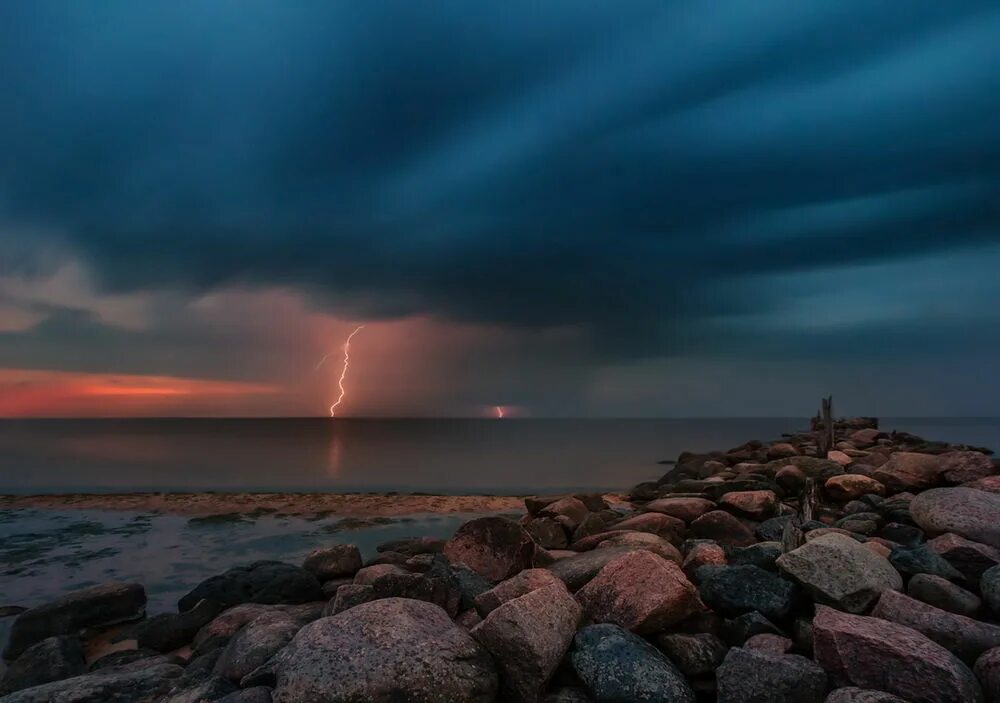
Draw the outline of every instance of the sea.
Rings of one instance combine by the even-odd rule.
[[[807,418],[736,419],[458,419],[452,420],[266,419],[0,420],[0,494],[253,491],[312,492],[377,492],[516,495],[576,491],[623,491],[640,481],[654,479],[669,468],[658,462],[675,458],[681,452],[731,448],[751,439],[771,440],[808,426]],[[0,606],[35,606],[74,589],[114,580],[139,581],[147,587],[150,613],[176,610],[176,600],[202,580],[229,567],[264,558],[298,563],[314,547],[342,542],[358,544],[367,559],[381,542],[416,535],[446,537],[475,514],[418,514],[394,517],[247,515],[217,519],[150,512],[21,508],[0,510]],[[1000,449],[1000,418],[891,418],[880,421],[882,429],[907,431],[932,439]],[[14,618],[0,616],[0,647]]]

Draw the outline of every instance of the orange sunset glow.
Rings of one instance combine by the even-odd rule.
[[[233,401],[252,396],[279,393],[281,388],[268,384],[152,375],[102,374],[16,369],[0,369],[0,417],[42,417],[130,415],[160,415],[195,408],[208,409],[228,407]]]

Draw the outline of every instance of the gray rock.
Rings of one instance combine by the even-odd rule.
[[[158,700],[169,693],[184,670],[175,664],[160,663],[154,665],[136,668],[126,667],[111,667],[94,672],[18,691],[2,698],[2,703],[147,703]]]
[[[887,560],[869,550],[851,538],[837,533],[830,533],[817,538],[794,550],[783,555],[776,561],[781,571],[803,585],[817,601],[834,605],[845,611],[859,613],[868,609],[884,590],[901,589],[903,585],[902,578]]]
[[[970,488],[956,487],[932,489],[919,494],[910,502],[910,511],[916,524],[929,534],[955,533],[973,541],[1000,548],[1000,522],[997,518],[1000,513],[1000,495]]]
[[[632,703],[668,701],[672,703],[695,703],[695,694],[681,672],[653,646],[640,637],[617,626],[609,624],[599,624],[583,628],[576,634],[570,656],[571,666],[597,703]]]
[[[442,703],[453,701],[485,702],[494,700],[497,689],[497,675],[491,657],[465,630],[453,623],[444,610],[428,602],[398,598],[389,598],[363,604],[331,617],[320,619],[304,627],[296,636],[271,662],[276,679],[274,698],[282,703],[345,703],[359,701],[412,701],[416,703]]]
[[[48,638],[31,646],[9,665],[0,682],[0,696],[23,689],[83,674],[87,670],[81,641],[76,636],[57,636]]]
[[[937,576],[953,581],[964,581],[964,576],[946,560],[925,545],[921,545],[914,547],[896,547],[892,549],[889,558],[890,563],[903,575],[929,574]]]
[[[712,674],[722,662],[729,648],[719,637],[710,633],[687,634],[683,633],[665,633],[656,636],[656,645],[683,674],[690,677]]]
[[[812,661],[802,656],[789,654],[777,654],[762,650],[743,648],[732,648],[717,671],[718,693],[718,703],[757,703],[761,701],[781,701],[785,703],[822,703],[826,692],[826,674],[823,669]]]
[[[214,668],[215,674],[233,682],[238,682],[269,660],[272,656],[289,643],[302,626],[302,623],[283,612],[269,612],[261,615],[247,623],[227,644]]]
[[[772,541],[770,542],[763,542],[743,548],[732,549],[727,556],[728,566],[753,566],[772,571],[776,570],[776,560],[782,554],[781,541]]]
[[[791,582],[756,566],[702,566],[696,573],[699,594],[703,602],[717,612],[727,617],[734,617],[756,610],[771,620],[783,620],[791,615],[799,600],[799,588]]]
[[[911,578],[907,586],[907,592],[911,597],[949,612],[970,617],[974,616],[979,610],[982,604],[980,598],[974,594],[947,580],[938,576],[927,574],[917,574]]]
[[[323,594],[319,581],[312,574],[294,565],[273,561],[259,561],[249,565],[232,568],[224,573],[205,580],[179,600],[178,607],[181,612],[191,610],[201,599],[208,599],[226,607],[246,603],[273,604],[298,604],[323,600]]]
[[[326,547],[322,547],[315,549],[308,554],[303,563],[303,569],[312,574],[321,582],[339,577],[352,576],[362,567],[362,559],[358,547],[352,544],[339,544]]]
[[[529,702],[540,701],[543,691],[572,642],[582,611],[561,581],[557,581],[503,603],[491,611],[484,621],[472,629],[470,634],[490,652],[499,667],[504,689],[514,692],[519,699]]]
[[[17,616],[12,624],[7,645],[3,653],[4,659],[15,659],[30,646],[51,636],[74,635],[85,629],[105,627],[142,618],[145,612],[146,595],[141,583],[111,583],[74,591],[46,604],[24,611]]]

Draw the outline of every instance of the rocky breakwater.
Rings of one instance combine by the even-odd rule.
[[[330,703],[354,701],[461,701],[805,703],[989,703],[1000,698],[1000,471],[988,452],[879,431],[875,420],[838,421],[833,449],[819,458],[814,434],[805,432],[707,454],[683,454],[662,479],[634,487],[627,503],[609,504],[600,494],[526,498],[523,518],[485,517],[466,522],[449,541],[417,538],[384,544],[367,562],[355,546],[338,544],[316,550],[300,565],[263,561],[230,570],[194,586],[173,611],[145,617],[142,587],[133,583],[84,590],[21,614],[13,625],[0,703],[116,701]],[[126,648],[95,660],[86,654],[95,635],[117,627]]]

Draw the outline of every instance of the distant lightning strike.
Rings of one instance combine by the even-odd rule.
[[[504,416],[504,411],[502,406],[495,406],[497,417],[497,419],[504,419],[505,415]]]
[[[345,398],[346,393],[344,382],[348,372],[350,360],[349,350],[351,341],[355,335],[364,329],[364,325],[360,325],[348,336],[342,348],[344,354],[342,371],[338,380],[339,395],[337,399],[329,408],[330,416],[335,418],[336,414],[336,410]],[[319,362],[316,367],[317,371],[331,354],[326,354]]]

